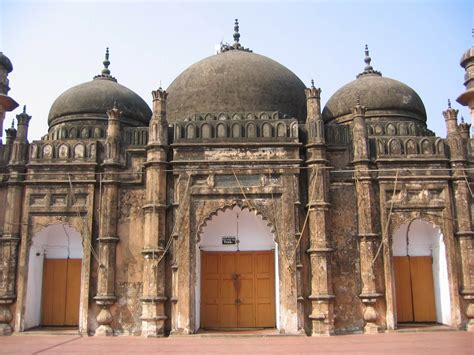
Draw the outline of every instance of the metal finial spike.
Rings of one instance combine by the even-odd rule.
[[[358,94],[356,98],[356,105],[359,106],[360,106],[360,95]]]
[[[364,61],[366,64],[366,69],[369,69],[371,61],[371,56],[370,58],[368,46],[366,43],[365,48],[365,57]]]
[[[159,82],[159,90],[163,89],[162,88],[161,79]]]
[[[14,119],[13,117],[11,124],[11,128],[14,129]]]
[[[114,100],[113,109],[117,109],[117,102],[118,101]]]
[[[461,116],[461,120],[460,118],[462,124],[464,124],[465,123],[464,118],[465,117]]]
[[[448,101],[448,108],[451,109],[451,102],[449,98]]]
[[[24,105],[23,108],[23,113],[26,113],[26,105]]]
[[[233,36],[235,44],[238,44],[239,42],[240,37],[239,28],[239,24],[238,19],[235,19],[234,28],[234,32]]]
[[[107,46],[105,56],[105,60],[103,62],[104,68],[103,68],[101,73],[105,76],[109,76],[110,74],[110,70],[108,68],[110,64],[109,57],[109,49]]]
[[[314,79],[311,79],[311,87],[314,88]]]

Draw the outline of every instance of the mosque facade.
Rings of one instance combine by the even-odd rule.
[[[166,91],[160,88],[152,92],[153,107],[111,75],[108,49],[101,74],[62,93],[53,103],[48,118],[49,129],[40,140],[28,142],[29,116],[25,108],[2,138],[5,116],[19,105],[8,94],[12,62],[0,52],[0,336],[40,327],[76,327],[81,334],[104,336],[121,334],[154,337],[233,329],[272,329],[281,334],[331,335],[349,333],[374,333],[397,329],[405,324],[433,323],[474,332],[474,244],[472,190],[474,186],[474,158],[470,127],[450,104],[443,113],[448,137],[440,138],[427,128],[425,106],[416,91],[399,81],[387,78],[372,67],[367,46],[365,52],[365,66],[357,77],[332,95],[323,109],[320,103],[321,90],[312,83],[309,88],[288,68],[241,45],[237,20],[232,45],[221,45],[221,51],[190,66],[173,81]],[[466,90],[457,101],[474,112],[474,46],[462,56]]]

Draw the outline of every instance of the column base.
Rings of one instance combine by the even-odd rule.
[[[379,326],[377,324],[373,323],[367,323],[364,327],[364,333],[367,334],[378,334],[379,332]]]
[[[142,297],[141,299],[143,303],[142,310],[142,315],[140,319],[142,320],[142,327],[141,335],[146,338],[157,337],[164,337],[165,323],[167,317],[164,313],[164,303],[167,299],[164,297]]]
[[[327,320],[327,319],[324,315],[316,316],[311,315],[309,318],[312,319],[312,331],[311,336],[330,336],[335,335],[333,323]]]
[[[102,308],[96,318],[99,325],[95,332],[95,336],[113,336],[114,334],[113,328],[111,326],[112,320],[113,322],[113,317],[110,311],[110,307],[114,302],[110,299],[106,299],[106,297],[99,298],[98,296],[94,298],[97,300],[97,304]]]
[[[0,324],[0,336],[8,336],[12,334],[12,328],[7,324]]]
[[[156,338],[163,337],[165,336],[164,331],[164,321],[143,321],[142,324],[142,329],[141,336],[147,338]]]
[[[95,334],[95,336],[113,336],[114,334],[114,332],[111,326],[109,325],[101,325],[96,329]]]

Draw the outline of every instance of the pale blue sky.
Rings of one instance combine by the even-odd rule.
[[[22,105],[27,103],[28,113],[32,115],[30,140],[37,139],[47,132],[47,118],[49,109],[55,98],[68,88],[89,80],[101,70],[105,47],[109,45],[111,54],[110,70],[120,83],[137,92],[151,106],[151,91],[160,85],[165,89],[182,71],[195,62],[214,53],[215,47],[221,40],[232,42],[233,24],[234,18],[239,18],[242,44],[255,52],[269,57],[288,67],[308,85],[313,77],[316,85],[322,88],[323,105],[337,89],[354,79],[364,66],[364,44],[369,44],[373,66],[385,76],[402,81],[416,90],[424,102],[428,115],[428,127],[441,136],[446,136],[442,112],[447,106],[447,99],[451,98],[454,107],[470,122],[468,110],[454,101],[463,91],[464,70],[459,66],[460,56],[474,43],[470,31],[474,27],[472,1],[455,0],[395,1],[239,1],[187,2],[149,1],[136,2],[128,1],[18,1],[0,0],[0,48],[13,62],[14,70],[10,76],[11,96]],[[9,112],[4,126],[10,125],[13,114]],[[14,114],[21,112],[19,107]]]

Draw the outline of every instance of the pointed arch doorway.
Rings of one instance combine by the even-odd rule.
[[[33,236],[29,254],[27,288],[24,322],[26,329],[41,326],[61,326],[76,327],[79,323],[80,293],[81,283],[81,273],[83,253],[82,239],[80,233],[68,225],[62,224],[51,224]]]
[[[399,227],[393,236],[393,260],[395,280],[397,323],[435,323],[451,325],[451,315],[450,292],[448,277],[446,249],[442,234],[438,227],[421,219],[415,219]]]
[[[202,230],[197,248],[197,254],[198,280],[196,290],[196,329],[231,329],[254,328],[273,328],[277,327],[278,281],[276,253],[277,247],[271,229],[258,214],[236,206],[219,212],[209,220]]]

